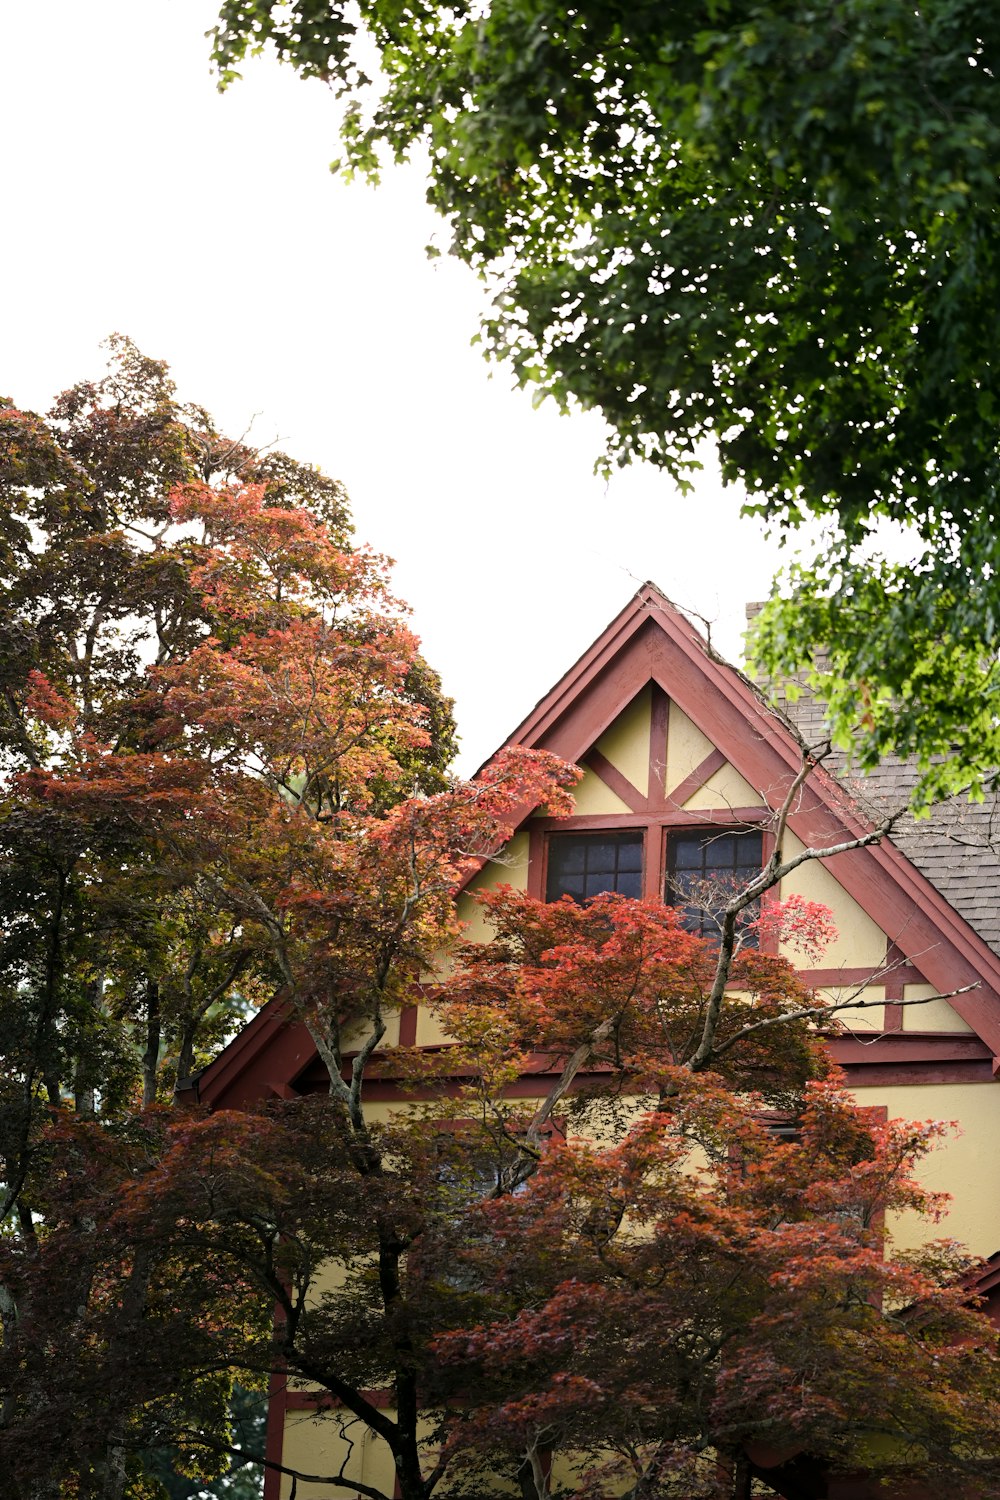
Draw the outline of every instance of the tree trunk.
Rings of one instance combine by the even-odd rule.
[[[143,1084],[142,1107],[147,1110],[156,1102],[161,1031],[160,994],[157,982],[150,977],[146,985],[146,1044],[142,1059],[143,1075]]]
[[[109,1369],[119,1371],[127,1367],[126,1346],[141,1334],[140,1323],[146,1303],[152,1258],[148,1249],[139,1246],[136,1251],[122,1298],[120,1329],[112,1339],[108,1353]],[[119,1410],[113,1416],[106,1437],[104,1476],[100,1500],[127,1500],[127,1453],[124,1440],[125,1435],[124,1416]]]
[[[395,1466],[400,1500],[427,1500],[427,1492],[416,1450],[411,1450],[409,1442],[395,1456]]]
[[[198,1020],[189,1020],[184,1023],[180,1038],[174,1094],[176,1103],[178,1093],[190,1085],[194,1062],[194,1038]]]
[[[104,1481],[101,1500],[125,1500],[127,1479],[126,1454],[121,1427],[119,1423],[109,1435],[107,1443]]]

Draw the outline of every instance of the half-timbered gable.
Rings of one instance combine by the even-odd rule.
[[[802,740],[751,681],[713,654],[696,628],[648,583],[513,732],[506,743],[551,751],[583,767],[573,816],[556,821],[525,807],[522,824],[501,859],[478,870],[459,900],[471,934],[483,933],[483,918],[473,899],[476,889],[505,882],[549,899],[568,894],[583,900],[603,889],[671,901],[685,907],[685,920],[704,924],[712,913],[687,898],[695,885],[739,880],[761,866],[775,836],[775,815],[802,769]],[[899,1116],[953,1120],[959,1127],[926,1168],[929,1181],[953,1194],[946,1231],[986,1258],[1000,1249],[1000,1204],[989,1176],[993,1142],[1000,1132],[1000,913],[994,895],[1000,868],[986,838],[985,818],[955,803],[929,822],[903,821],[898,836],[802,863],[782,884],[781,898],[796,892],[831,908],[838,938],[803,977],[834,999],[854,999],[829,1042],[860,1102]],[[323,1073],[305,1027],[276,1002],[268,1006],[198,1079],[197,1096],[211,1107],[237,1107],[267,1096],[287,1097],[323,1086]],[[906,801],[908,769],[892,765],[857,787],[821,765],[811,771],[791,799],[783,855],[851,843],[872,829],[872,809]],[[385,1044],[434,1045],[446,1040],[431,1005],[404,1009]],[[800,710],[805,740],[822,732],[813,704]],[[275,1415],[271,1456],[280,1450],[284,1417]],[[916,1230],[902,1223],[893,1227],[898,1244]],[[997,1272],[989,1268],[983,1286],[991,1294]],[[376,1086],[391,1096],[391,1080]]]

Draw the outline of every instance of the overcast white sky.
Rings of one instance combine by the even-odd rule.
[[[5,0],[0,58],[4,314],[0,344],[0,392],[42,410],[59,390],[102,369],[101,340],[114,329],[130,334],[145,352],[169,361],[183,397],[200,401],[233,433],[257,414],[252,433],[344,480],[351,495],[358,536],[397,559],[396,590],[410,602],[425,651],[456,701],[468,771],[502,740],[647,577],[677,601],[718,622],[715,638],[731,656],[739,652],[744,602],[766,594],[778,556],[753,524],[738,519],[739,496],[706,473],[696,498],[681,499],[655,471],[631,470],[606,485],[591,472],[603,442],[600,419],[535,409],[504,369],[490,370],[470,344],[486,294],[472,274],[445,258],[429,263],[423,249],[437,230],[419,169],[388,172],[379,190],[344,185],[326,170],[336,150],[337,105],[329,91],[265,60],[247,66],[244,81],[219,96],[209,70],[206,32],[216,16],[212,0]]]

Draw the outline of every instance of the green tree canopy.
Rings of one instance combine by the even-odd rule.
[[[613,0],[451,0],[447,5],[396,0],[224,0],[214,54],[226,82],[247,52],[271,44],[304,74],[328,79],[352,96],[344,134],[348,167],[372,173],[385,152],[400,161],[418,148],[429,156],[429,199],[448,220],[453,252],[493,280],[497,297],[484,329],[485,348],[543,394],[601,410],[611,426],[607,462],[647,459],[686,481],[705,437],[717,443],[724,479],[746,484],[749,506],[787,536],[808,520],[825,525],[815,560],[791,572],[791,603],[773,603],[760,622],[760,652],[771,671],[798,670],[816,640],[829,644],[836,683],[830,705],[841,736],[864,715],[868,761],[890,748],[949,763],[929,772],[928,792],[978,777],[1000,761],[1000,737],[993,710],[1000,639],[997,344],[1000,105],[993,65],[1000,47],[1000,17],[973,0],[698,0],[685,7]],[[885,520],[906,526],[911,562],[904,568],[871,556],[871,530]],[[359,26],[376,41],[382,73],[372,87],[358,61]]]

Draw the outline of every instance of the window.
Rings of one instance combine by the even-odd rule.
[[[777,1144],[799,1144],[801,1140],[801,1122],[797,1115],[789,1113],[770,1110],[761,1112],[757,1118]]]
[[[620,833],[604,832],[591,835],[553,835],[549,838],[546,900],[555,901],[568,894],[577,902],[584,902],[601,893],[616,892],[624,896],[637,898],[642,895],[643,837],[641,832],[629,831]]]
[[[762,869],[763,839],[761,829],[729,825],[709,827],[672,826],[662,830],[665,842],[660,846],[660,828],[603,829],[577,833],[551,832],[547,840],[545,899],[554,902],[565,896],[584,904],[601,893],[612,892],[636,899],[657,890],[656,869],[644,874],[647,833],[652,837],[652,849],[665,848],[665,862],[661,895],[664,901],[681,909],[683,926],[689,931],[706,937],[718,936],[722,910],[727,900]],[[741,927],[753,921],[757,914],[756,904],[741,916]]]
[[[761,830],[723,828],[716,831],[697,830],[670,833],[668,840],[664,890],[664,901],[682,908],[682,923],[686,930],[702,936],[718,938],[723,908],[730,897],[745,886],[762,868],[763,843]],[[755,902],[741,913],[739,925],[744,927],[758,916],[758,906]]]

